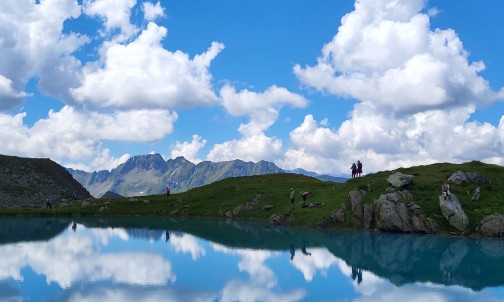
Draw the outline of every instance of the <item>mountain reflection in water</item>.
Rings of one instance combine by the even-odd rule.
[[[233,222],[202,220],[177,220],[161,217],[115,218],[0,218],[0,301],[146,301],[407,301],[415,299],[438,301],[504,301],[504,241],[490,238],[482,239],[443,236],[331,231],[324,232],[304,229],[274,228],[264,222]]]

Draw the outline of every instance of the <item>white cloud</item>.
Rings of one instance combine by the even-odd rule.
[[[249,116],[251,121],[247,124],[241,124],[239,130],[245,137],[260,134],[271,126],[278,119],[278,111],[284,106],[288,105],[297,108],[304,108],[307,104],[307,100],[300,95],[293,93],[282,87],[272,86],[260,93],[250,91],[245,89],[237,93],[233,87],[226,83],[220,92],[224,108],[233,116]]]
[[[262,134],[255,135],[241,138],[242,139],[228,141],[221,144],[215,144],[214,146],[207,156],[208,160],[216,162],[238,159],[255,162],[262,160],[272,161],[282,155],[282,143],[279,139],[267,137],[266,135]]]
[[[324,46],[317,65],[304,67],[296,65],[293,70],[301,82],[308,86],[337,95],[355,98],[362,101],[371,103],[382,111],[388,110],[398,114],[419,112],[427,110],[451,108],[492,101],[498,97],[497,93],[491,90],[486,80],[477,74],[485,68],[482,62],[468,63],[468,55],[456,33],[452,30],[430,29],[429,16],[421,12],[425,4],[424,0],[399,1],[371,0],[361,0],[356,2],[354,11],[344,16],[338,32],[331,41]]]
[[[504,148],[504,117],[497,128],[489,123],[466,122],[475,107],[454,109],[447,112],[439,110],[423,112],[393,120],[389,119],[378,113],[374,114],[367,104],[356,105],[351,119],[344,122],[337,131],[322,126],[315,121],[311,115],[306,116],[304,122],[290,133],[291,147],[286,153],[281,166],[289,169],[301,167],[323,173],[340,172],[348,173],[351,163],[359,160],[364,163],[364,173],[437,162],[452,162],[457,163],[478,159],[489,163],[504,164],[502,152]]]
[[[27,95],[28,93],[15,91],[12,86],[12,81],[5,77],[0,74],[0,111],[8,109],[20,104]]]
[[[126,45],[116,44],[109,47],[103,60],[105,64],[97,69],[95,63],[89,65],[84,69],[82,86],[70,90],[77,102],[93,107],[104,108],[110,107],[126,109],[137,108],[166,108],[171,109],[201,105],[211,105],[217,103],[217,98],[212,89],[212,77],[208,70],[210,63],[224,47],[222,44],[214,42],[206,52],[196,56],[191,60],[188,55],[180,51],[171,52],[164,49],[161,44],[161,40],[166,36],[167,29],[150,22],[147,27],[136,40]]]
[[[153,21],[159,17],[161,17],[165,16],[164,11],[159,1],[155,4],[151,3],[152,2],[147,2],[143,3],[144,18],[148,21]]]
[[[51,96],[59,97],[66,102],[68,99],[67,88],[79,82],[75,72],[80,64],[71,54],[89,40],[86,36],[73,33],[63,33],[64,22],[69,19],[79,17],[81,13],[80,8],[76,1],[68,0],[57,0],[36,2],[28,0],[2,0],[0,6],[0,36],[2,37],[0,45],[0,52],[5,59],[0,61],[0,110],[10,109],[20,104],[27,94],[22,91],[30,79],[37,76],[39,81],[38,85],[43,92]]]
[[[175,145],[171,152],[171,158],[175,158],[179,156],[183,156],[185,158],[189,161],[196,164],[202,161],[197,156],[197,152],[204,147],[208,140],[203,139],[196,134],[192,136],[192,142],[182,142],[176,141]]]
[[[342,97],[350,97],[359,100],[348,119],[336,130],[327,127],[328,121],[317,123],[311,115],[306,116],[304,122],[290,133],[291,146],[286,152],[282,163],[285,168],[301,167],[323,173],[348,173],[351,163],[360,160],[364,162],[366,172],[437,162],[463,162],[477,159],[485,162],[504,164],[502,131],[503,121],[496,127],[488,123],[471,122],[467,121],[481,103],[489,103],[503,97],[503,88],[498,92],[492,91],[487,81],[477,74],[486,68],[482,62],[468,62],[468,54],[454,30],[430,29],[429,15],[422,13],[427,1],[421,0],[404,1],[360,0],[355,2],[355,10],[342,17],[342,23],[333,39],[323,47],[317,65],[302,67],[296,64],[294,71],[300,81],[307,86]],[[436,11],[430,10],[430,15],[435,15]]]
[[[91,16],[97,16],[103,19],[106,31],[106,33],[110,33],[115,29],[119,29],[120,33],[116,38],[120,41],[126,40],[132,36],[137,32],[137,28],[130,23],[131,10],[136,4],[138,0],[116,0],[112,1],[108,0],[84,0],[83,7],[84,13]]]
[[[214,145],[213,149],[208,154],[207,159],[213,161],[222,161],[238,159],[256,162],[262,160],[267,160],[271,161],[281,156],[282,148],[282,143],[280,139],[266,136],[264,132],[276,122],[278,118],[279,110],[284,106],[291,106],[295,108],[302,108],[306,106],[308,102],[305,98],[298,94],[293,93],[283,87],[271,86],[263,92],[253,92],[246,89],[238,92],[231,85],[225,84],[220,92],[223,105],[229,114],[236,116],[248,116],[251,120],[246,124],[240,124],[238,130],[242,136],[241,138]]]
[[[138,142],[152,142],[163,138],[173,130],[173,125],[177,119],[177,114],[162,110],[136,110],[106,114],[84,111],[79,111],[66,105],[59,111],[50,111],[47,118],[39,120],[31,127],[24,126],[23,120],[27,113],[21,113],[14,116],[0,114],[0,140],[7,142],[0,145],[0,153],[33,157],[48,157],[59,162],[69,162],[69,167],[76,167],[89,169],[110,169],[113,165],[126,159],[130,155],[124,155],[117,159],[111,157],[109,151],[101,147],[101,140],[116,140]],[[86,159],[91,160],[90,166],[82,166],[77,163]]]

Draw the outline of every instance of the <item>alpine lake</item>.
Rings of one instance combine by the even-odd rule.
[[[292,228],[274,228],[269,223],[255,221],[181,220],[164,217],[115,217],[75,218],[0,218],[0,301],[429,301],[504,301],[504,240],[490,238],[471,238],[442,235],[415,235],[391,233],[373,233],[350,231],[322,231]]]

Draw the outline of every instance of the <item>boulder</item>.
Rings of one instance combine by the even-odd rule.
[[[388,177],[387,180],[392,186],[396,188],[400,188],[412,182],[414,176],[410,175],[407,175],[400,172],[396,172]]]
[[[466,228],[469,222],[469,220],[466,214],[463,210],[460,202],[457,197],[453,194],[451,194],[451,199],[444,200],[443,196],[439,196],[439,203],[440,209],[442,213],[445,218],[450,224],[461,232],[465,231]]]
[[[331,213],[330,217],[333,222],[338,224],[346,222],[345,221],[345,216],[344,211],[343,209],[339,209],[338,211]]]
[[[456,184],[467,183],[468,181],[468,180],[464,172],[460,171],[458,171],[454,173],[448,178],[448,182],[449,181]]]
[[[363,216],[364,228],[367,230],[369,230],[373,228],[374,221],[373,220],[374,209],[372,204],[364,204]]]
[[[479,224],[477,229],[483,236],[496,237],[503,237],[504,235],[504,215],[496,214],[492,214],[482,219]]]
[[[355,218],[362,220],[363,216],[363,199],[367,192],[363,190],[355,190],[350,192],[349,193],[349,197],[351,205],[352,212]]]
[[[454,173],[448,178],[448,181],[450,181],[456,184],[468,183],[485,184],[489,184],[490,182],[482,175],[478,173],[475,173],[458,171]]]
[[[406,205],[402,202],[399,201],[402,200],[402,194],[398,192],[394,193],[391,193],[380,196],[378,200],[375,201],[376,207],[376,219],[375,219],[377,228],[383,231],[393,231],[412,232],[413,228],[410,222],[410,219],[408,215]]]

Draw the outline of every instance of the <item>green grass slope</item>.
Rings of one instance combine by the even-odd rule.
[[[109,200],[105,199],[90,199],[84,202],[84,206],[79,202],[58,206],[49,211],[38,209],[4,209],[0,213],[6,215],[96,215],[105,216],[128,215],[163,215],[177,217],[187,217],[226,218],[226,213],[231,212],[237,207],[257,198],[259,202],[250,210],[242,210],[233,219],[267,219],[275,214],[285,216],[285,224],[293,226],[332,228],[337,227],[350,228],[349,218],[346,224],[336,226],[330,219],[330,214],[344,207],[349,215],[350,207],[348,192],[357,189],[369,190],[363,202],[371,203],[384,193],[388,185],[387,178],[396,171],[415,176],[413,182],[405,188],[411,192],[415,203],[420,205],[426,217],[434,218],[439,224],[440,232],[450,232],[454,229],[445,221],[439,209],[438,198],[441,193],[441,184],[455,172],[460,171],[481,174],[492,183],[481,185],[471,183],[458,185],[452,184],[451,189],[461,202],[463,208],[470,220],[469,231],[474,234],[476,226],[482,218],[494,213],[504,214],[504,167],[474,161],[461,164],[441,163],[387,171],[367,175],[341,183],[321,181],[314,178],[295,174],[276,174],[230,178],[184,192],[171,195],[167,201],[165,195],[158,195]],[[308,202],[322,202],[326,205],[321,208],[300,208],[301,194],[304,190],[314,193],[308,198]],[[478,202],[471,201],[472,194],[477,186],[481,186],[481,198]],[[295,188],[295,208],[293,211],[289,200],[290,188]]]

